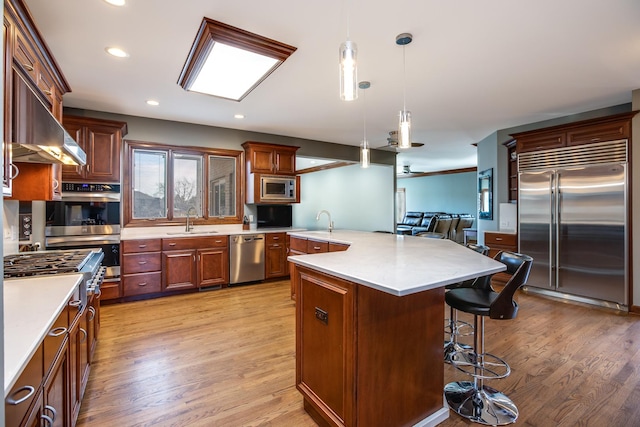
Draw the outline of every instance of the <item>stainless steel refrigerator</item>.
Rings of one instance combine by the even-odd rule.
[[[519,182],[519,251],[535,258],[527,285],[547,290],[571,299],[585,299],[603,305],[628,306],[627,211],[627,172],[628,164],[627,140],[609,142],[520,154],[518,158]]]

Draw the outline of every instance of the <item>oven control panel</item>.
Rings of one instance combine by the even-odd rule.
[[[104,184],[82,183],[77,183],[63,182],[62,185],[62,192],[85,193],[120,193],[120,184]]]

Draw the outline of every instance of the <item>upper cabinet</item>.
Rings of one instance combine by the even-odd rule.
[[[295,158],[296,152],[299,147],[278,145],[248,141],[242,144],[246,154],[247,168],[248,173],[274,174],[281,175],[295,175]]]
[[[83,166],[63,165],[62,170],[62,177],[63,181],[106,183],[119,183],[121,178],[120,169],[120,162],[122,147],[122,138],[127,132],[127,124],[124,122],[104,120],[84,117],[64,116],[63,124],[68,133],[72,136],[87,155],[87,164]]]
[[[13,179],[19,175],[27,182],[39,182],[43,178],[47,188],[43,188],[38,197],[46,197],[45,200],[58,197],[59,168],[44,164],[34,164],[19,170],[18,166],[12,163],[12,149],[11,144],[13,137],[14,86],[20,77],[50,111],[58,121],[62,121],[62,96],[71,90],[67,82],[45,42],[41,36],[30,13],[23,0],[9,0],[4,2],[4,19],[3,36],[4,58],[4,96],[3,171],[3,196],[11,196],[15,185]],[[17,197],[24,201],[31,193],[20,190]]]
[[[516,149],[518,154],[535,151],[602,142],[631,138],[631,119],[637,112],[631,112],[582,121],[530,131],[510,135],[517,140]]]

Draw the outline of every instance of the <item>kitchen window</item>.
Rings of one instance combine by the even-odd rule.
[[[240,193],[241,189],[240,176],[242,151],[188,147],[172,146],[134,141],[125,141],[125,151],[123,193],[123,225],[144,226],[182,224],[188,214],[194,220],[194,224],[223,224],[240,223],[241,201]]]

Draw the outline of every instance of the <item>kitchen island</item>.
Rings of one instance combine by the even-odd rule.
[[[505,269],[504,265],[451,241],[389,234],[348,231],[318,232],[289,232],[292,237],[350,245],[347,251],[294,256],[290,257],[293,284],[296,290],[296,386],[303,395],[305,409],[321,426],[435,426],[449,416],[443,400],[444,374],[443,352],[444,286],[479,276],[496,273]]]

